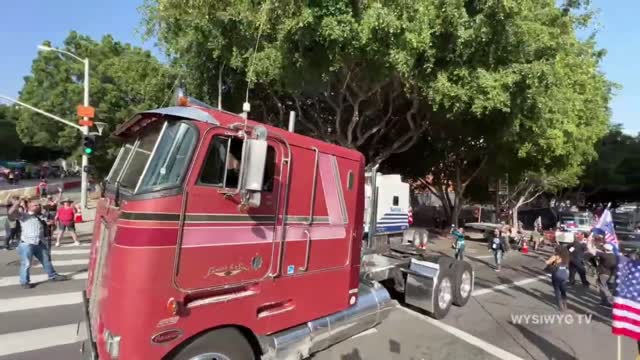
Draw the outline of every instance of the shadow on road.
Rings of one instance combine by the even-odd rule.
[[[521,325],[517,324],[512,325],[532,344],[538,348],[541,352],[545,354],[546,358],[550,360],[577,360],[576,356],[568,353],[562,349],[546,339],[538,335],[527,328]]]

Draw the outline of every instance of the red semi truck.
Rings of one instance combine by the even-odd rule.
[[[410,245],[391,245],[377,242],[375,249],[363,238],[365,159],[359,152],[249,120],[244,116],[211,108],[179,91],[175,98],[176,106],[140,112],[113,132],[124,143],[107,178],[104,193],[97,206],[87,285],[83,293],[85,325],[88,335],[81,348],[86,359],[191,359],[196,360],[301,359],[379,324],[397,302],[390,297],[391,292],[402,302],[419,307],[438,319],[444,317],[452,304],[463,306],[471,295],[475,278],[469,264],[446,257],[429,255]]]

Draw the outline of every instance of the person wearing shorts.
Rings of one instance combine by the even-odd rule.
[[[75,209],[71,206],[72,200],[68,199],[62,200],[62,207],[58,208],[55,219],[59,225],[59,230],[58,235],[56,239],[56,247],[60,247],[60,241],[65,232],[65,231],[69,231],[73,240],[75,245],[79,245],[75,228]]]

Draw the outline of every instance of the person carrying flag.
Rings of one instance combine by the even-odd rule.
[[[594,233],[600,234],[604,234],[604,239],[606,244],[611,244],[613,248],[613,252],[618,258],[619,254],[618,240],[616,235],[612,216],[610,211],[608,207],[607,207],[599,218],[598,222],[593,230]]]

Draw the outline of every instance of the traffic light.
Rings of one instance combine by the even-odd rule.
[[[94,153],[95,147],[95,137],[91,135],[85,135],[83,139],[83,147],[84,145],[83,151],[85,155],[90,156]]]

